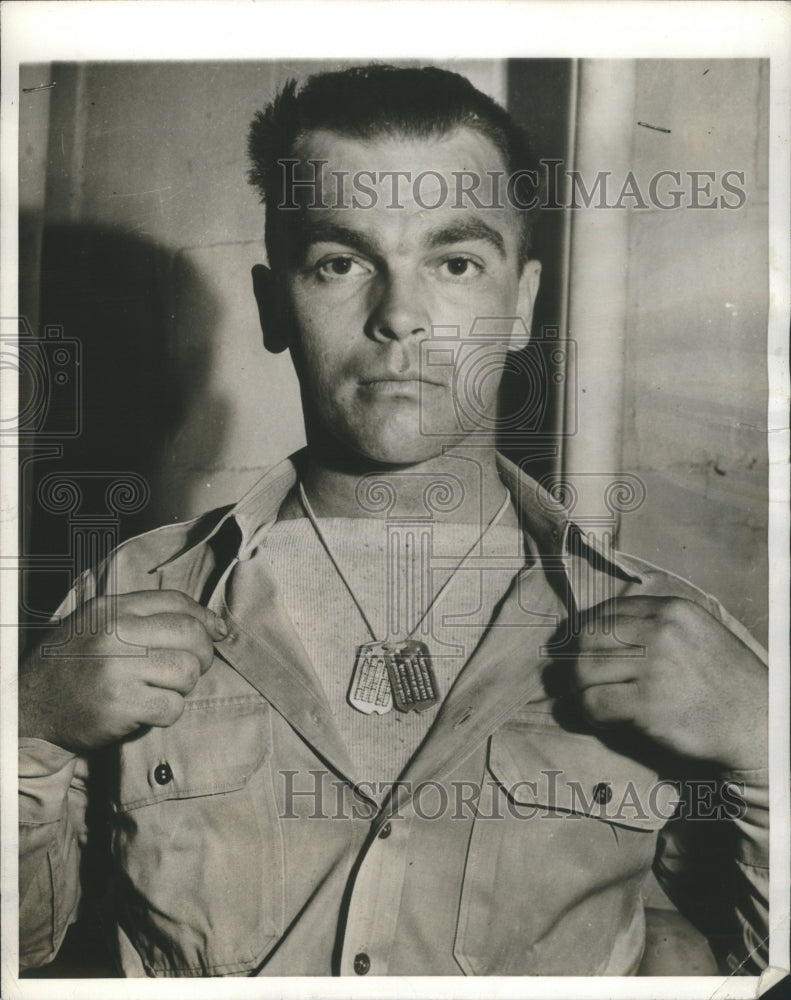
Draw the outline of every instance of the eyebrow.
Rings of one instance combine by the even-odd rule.
[[[433,248],[472,240],[483,241],[488,243],[496,249],[501,257],[506,257],[505,243],[501,233],[480,219],[470,219],[443,228],[432,233],[429,238],[429,245]]]
[[[331,221],[317,221],[310,224],[301,232],[300,246],[303,252],[314,243],[327,242],[337,243],[350,248],[372,259],[377,259],[380,255],[379,249],[374,241],[361,231]],[[443,227],[431,233],[428,238],[428,246],[433,249],[468,241],[484,241],[495,249],[501,257],[506,258],[506,248],[502,234],[480,219],[470,219]]]
[[[300,245],[303,252],[309,247],[316,243],[326,242],[337,243],[349,247],[370,258],[379,258],[379,252],[374,241],[358,230],[347,227],[340,224],[327,221],[320,221],[307,225],[301,234]]]

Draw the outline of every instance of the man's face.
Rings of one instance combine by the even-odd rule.
[[[528,325],[538,281],[538,265],[532,261],[523,269],[519,262],[520,226],[512,207],[492,207],[487,171],[504,171],[504,163],[495,146],[476,132],[461,128],[442,137],[415,139],[392,136],[364,142],[326,131],[310,133],[299,145],[294,158],[326,160],[324,207],[308,207],[299,213],[296,254],[285,270],[286,293],[293,322],[289,344],[300,379],[309,443],[331,440],[334,446],[378,463],[400,465],[428,460],[471,434],[470,414],[486,414],[491,428],[511,324],[496,319],[521,316]],[[456,199],[457,176],[461,170],[480,175],[479,208],[468,198]],[[374,194],[355,192],[353,177],[358,177]],[[338,173],[345,177],[343,198],[336,199]],[[410,177],[396,182],[391,172],[409,170]],[[455,352],[447,340],[458,329]],[[430,171],[416,187],[413,182],[423,171]],[[365,207],[350,207],[354,194]],[[464,414],[460,419],[454,398],[462,403]],[[446,192],[436,174],[446,177]]]

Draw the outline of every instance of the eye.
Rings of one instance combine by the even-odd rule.
[[[337,255],[325,259],[319,262],[315,269],[320,278],[327,281],[336,281],[346,278],[362,276],[370,272],[370,268],[351,255]]]
[[[457,255],[456,256],[448,257],[443,260],[440,265],[440,271],[443,276],[453,279],[468,280],[474,279],[479,274],[483,272],[483,265],[470,257]]]

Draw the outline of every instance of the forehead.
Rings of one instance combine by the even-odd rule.
[[[459,127],[447,132],[425,136],[413,136],[394,133],[387,133],[367,139],[352,137],[328,130],[312,130],[301,137],[295,148],[295,156],[300,159],[316,158],[329,159],[329,169],[350,169],[407,170],[414,172],[430,169],[444,172],[474,170],[484,174],[488,171],[504,171],[505,165],[499,149],[485,135],[469,128]]]
[[[294,178],[321,177],[321,205],[300,213],[304,222],[331,217],[353,227],[395,229],[403,232],[441,228],[476,216],[504,234],[506,241],[515,240],[519,227],[518,216],[505,200],[506,167],[502,154],[488,137],[469,128],[458,128],[446,133],[422,137],[388,134],[363,140],[323,129],[305,133],[294,149]],[[304,207],[312,196],[312,188],[294,190]],[[323,161],[319,167],[309,161]]]

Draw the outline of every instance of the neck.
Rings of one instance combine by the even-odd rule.
[[[487,524],[503,502],[505,488],[498,474],[495,447],[462,444],[448,449],[442,454],[417,464],[401,467],[329,462],[324,455],[308,447],[305,461],[300,471],[300,477],[312,508],[318,517],[358,517],[432,520],[436,522]],[[304,516],[300,504],[292,494],[280,510],[281,519]],[[503,519],[504,523],[515,522],[515,515],[511,509]]]

